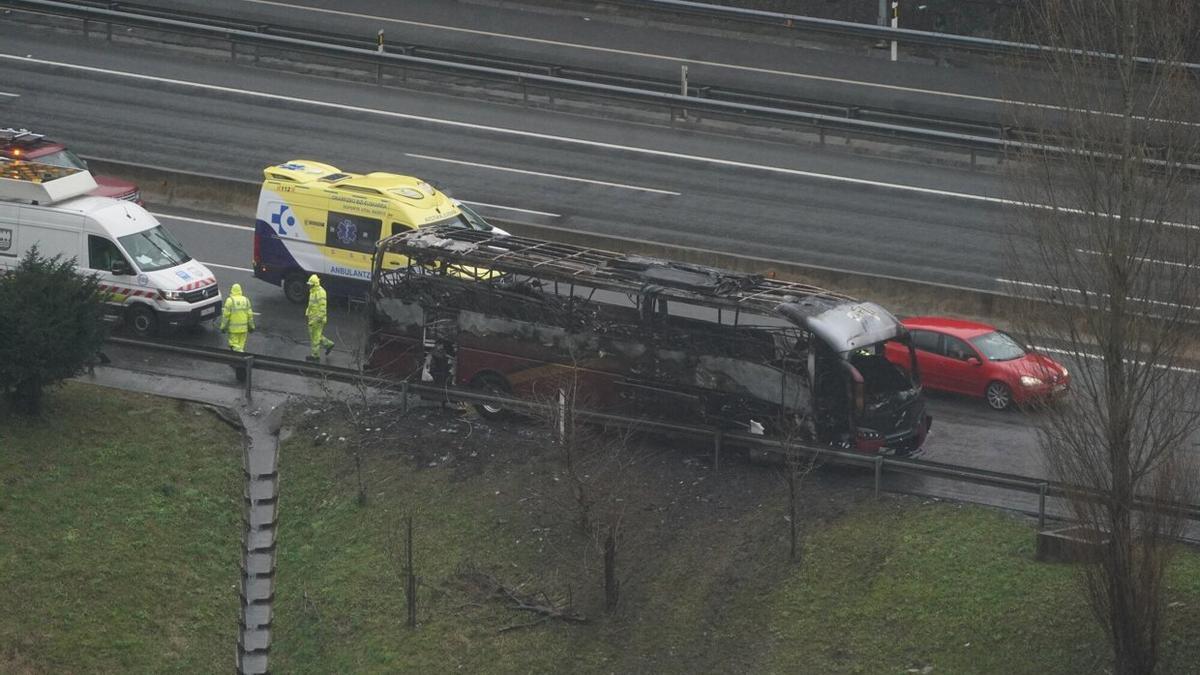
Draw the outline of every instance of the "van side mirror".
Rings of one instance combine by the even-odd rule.
[[[111,265],[110,271],[113,275],[122,276],[132,275],[133,271],[127,262],[123,260],[114,260]]]

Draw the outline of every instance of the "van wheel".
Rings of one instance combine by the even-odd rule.
[[[294,272],[286,276],[283,283],[283,290],[287,299],[292,302],[298,304],[302,304],[307,303],[309,293],[306,278],[302,273]]]
[[[471,382],[471,388],[484,393],[503,395],[511,395],[511,388],[506,379],[497,373],[485,372],[474,377]],[[489,420],[500,420],[510,416],[510,412],[501,405],[492,403],[474,403],[474,407],[482,418]]]
[[[128,327],[133,334],[139,337],[153,337],[157,332],[157,327],[158,323],[156,314],[153,309],[140,304],[130,306],[126,309],[125,322]]]

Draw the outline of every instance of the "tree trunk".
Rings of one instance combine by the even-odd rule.
[[[790,547],[789,560],[792,562],[798,562],[797,537],[797,520],[796,467],[789,463],[788,472],[789,502],[790,515],[789,519],[790,523]]]
[[[613,612],[618,604],[619,594],[619,585],[616,575],[616,546],[612,526],[610,525],[604,545],[605,602],[606,612]]]

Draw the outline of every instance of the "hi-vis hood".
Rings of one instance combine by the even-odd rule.
[[[151,272],[140,273],[136,275],[136,283],[141,286],[145,286],[166,291],[177,291],[184,292],[197,290],[217,283],[216,278],[210,270],[199,262],[194,259],[177,266]]]

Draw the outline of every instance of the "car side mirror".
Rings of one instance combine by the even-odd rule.
[[[132,275],[133,272],[128,263],[123,260],[117,260],[112,262],[110,269],[110,272],[114,275],[121,276]]]
[[[981,362],[978,358],[974,357],[969,357],[965,360],[969,365],[977,367],[981,366]]]

